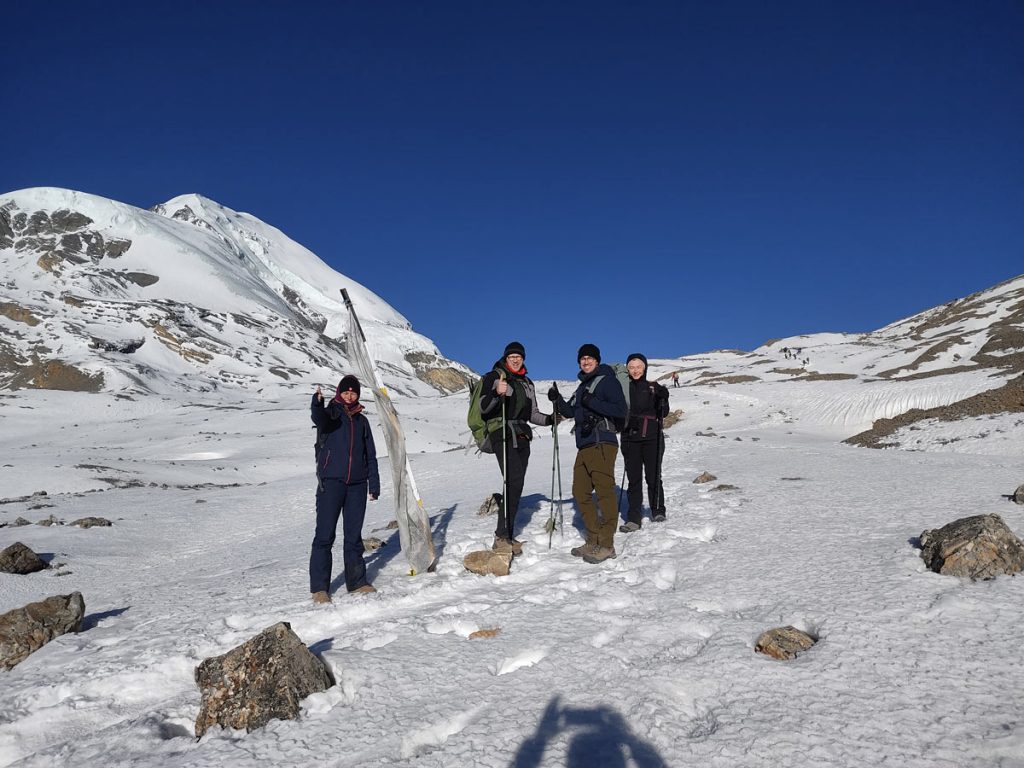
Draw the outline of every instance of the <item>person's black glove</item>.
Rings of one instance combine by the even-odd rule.
[[[557,385],[553,383],[549,389],[547,393],[548,400],[552,402],[556,402],[562,398],[557,388]]]
[[[551,426],[554,422],[554,414],[544,414],[545,419],[544,426]]]
[[[590,403],[595,399],[595,394],[585,389],[581,397],[581,401],[582,405],[586,407],[590,407]]]

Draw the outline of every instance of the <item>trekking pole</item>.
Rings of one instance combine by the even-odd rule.
[[[663,418],[659,416],[658,420],[659,428],[659,449],[658,458],[656,466],[656,478],[658,493],[658,510],[652,512],[652,516],[665,513],[662,510],[664,506],[664,498],[662,482],[662,463],[665,450],[665,443],[663,422]]]
[[[504,393],[501,400],[502,406],[502,429],[501,433],[502,443],[502,465],[503,487],[502,497],[503,515],[503,525],[506,529],[508,540],[511,542],[513,534],[510,528],[508,516],[507,469],[507,440],[506,399]],[[500,379],[504,381],[505,377],[503,372],[499,372]]]
[[[564,542],[564,521],[562,501],[563,492],[562,487],[561,471],[557,427],[557,407],[553,415],[556,419],[553,423],[554,449],[555,464],[557,468],[558,486],[557,509],[558,507],[558,525],[560,533],[560,540]]]
[[[551,491],[550,498],[550,516],[545,528],[549,534],[549,544],[548,548],[550,549],[552,544],[553,533],[556,526],[555,519],[555,488],[556,468],[558,461],[558,443],[556,413],[552,413],[552,429],[553,443],[552,466]],[[560,508],[560,498],[559,500],[559,510]]]
[[[621,515],[621,502],[622,496],[624,489],[624,485],[626,477],[626,463],[625,456],[623,456],[623,469],[622,478],[620,482],[620,489],[618,498],[617,511],[617,515]]]
[[[546,529],[549,535],[549,539],[548,548],[550,549],[552,545],[553,534],[555,527],[555,479],[557,455],[553,447],[552,462],[551,485],[549,519],[546,525]],[[552,424],[553,438],[557,445],[557,438],[555,434],[554,424]]]

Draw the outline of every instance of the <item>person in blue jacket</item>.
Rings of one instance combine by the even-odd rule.
[[[624,394],[612,367],[601,364],[600,350],[594,344],[585,344],[578,349],[579,386],[568,402],[563,399],[554,383],[547,394],[561,416],[575,418],[575,439],[578,450],[573,472],[573,496],[580,510],[587,532],[585,544],[572,549],[571,554],[594,564],[616,557],[614,538],[618,517],[618,504],[615,492],[615,466],[618,450],[615,421],[626,419],[627,406]],[[595,490],[597,495],[596,505],[593,496]]]
[[[367,499],[376,500],[381,492],[374,441],[369,423],[359,402],[360,384],[355,376],[347,375],[340,381],[334,398],[326,406],[319,386],[313,396],[311,406],[311,418],[317,429],[316,453],[318,486],[316,496],[316,528],[312,544],[309,568],[311,594],[314,603],[329,603],[332,566],[332,552],[339,516],[343,522],[343,553],[346,588],[349,592],[368,593],[377,591],[366,579],[366,570],[363,556],[364,546],[361,534]]]

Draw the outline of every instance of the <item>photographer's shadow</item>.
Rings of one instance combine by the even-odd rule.
[[[590,768],[595,765],[604,768],[624,768],[631,763],[639,768],[665,768],[667,764],[654,747],[634,734],[621,714],[610,707],[576,708],[561,705],[559,697],[555,696],[548,704],[534,735],[522,743],[509,768],[535,768],[553,764],[550,757],[545,761],[545,751],[561,732],[572,733],[566,753],[565,768]]]

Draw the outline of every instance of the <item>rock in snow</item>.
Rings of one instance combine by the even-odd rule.
[[[699,484],[711,482],[718,478],[706,471],[704,471],[692,481],[695,484]]]
[[[298,716],[301,700],[313,693],[323,691],[332,686],[332,680],[322,662],[308,650],[286,622],[279,622],[224,655],[204,660],[196,669],[195,677],[202,694],[201,708],[195,724],[195,735],[200,738],[213,725],[250,731],[263,726],[272,719],[294,719]]]
[[[101,527],[108,527],[112,526],[111,521],[101,517],[94,517],[90,516],[73,521],[70,525],[82,528]]]
[[[1024,483],[1023,485],[1018,486],[1013,494],[1012,499],[1016,504],[1024,505]]]
[[[21,542],[16,542],[0,552],[0,571],[7,573],[23,575],[43,570],[49,567],[35,552]]]
[[[464,559],[464,565],[466,569],[479,575],[505,576],[509,574],[513,555],[511,551],[502,551],[482,550],[468,553]]]
[[[68,595],[53,596],[0,615],[0,668],[11,669],[51,640],[66,633],[79,631],[85,611],[84,601],[80,592],[74,592]]]
[[[999,515],[991,514],[962,518],[936,530],[926,530],[921,535],[921,556],[929,569],[937,573],[968,578],[972,580],[987,580],[1002,574],[1013,574],[1024,570],[1024,544],[1010,530]]]
[[[493,493],[485,499],[479,508],[478,513],[479,516],[487,516],[497,514],[502,507],[503,501],[503,496],[499,493]]]
[[[759,636],[755,644],[755,651],[780,660],[790,660],[794,658],[800,653],[809,649],[816,643],[816,639],[792,626],[786,626],[771,629],[764,632]]]

